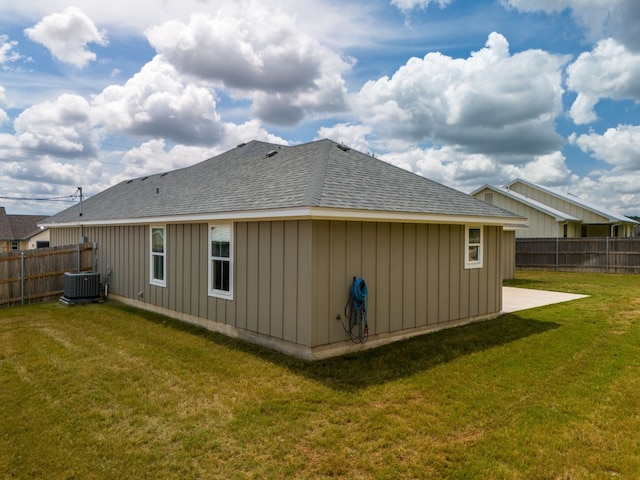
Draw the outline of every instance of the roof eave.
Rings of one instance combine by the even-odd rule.
[[[400,212],[365,210],[342,209],[318,207],[299,207],[282,209],[241,211],[148,217],[94,220],[80,219],[71,222],[53,223],[42,223],[43,227],[54,228],[90,226],[131,225],[164,224],[169,223],[183,223],[247,221],[286,219],[341,220],[362,221],[379,221],[413,223],[470,224],[478,224],[516,227],[527,220],[522,217],[460,215],[413,212]]]

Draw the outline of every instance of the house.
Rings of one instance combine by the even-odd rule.
[[[452,326],[496,317],[501,312],[502,290],[501,252],[506,227],[523,223],[522,217],[329,140],[321,140],[296,146],[283,146],[253,141],[187,168],[124,181],[90,198],[62,212],[47,219],[53,246],[77,243],[79,238],[98,244],[98,269],[115,299],[308,359],[329,357]],[[366,283],[366,331],[364,315],[355,330],[351,329],[346,307],[355,278]]]
[[[8,215],[4,207],[0,207],[0,253],[15,250],[26,250],[40,248],[49,246],[49,233],[47,229],[42,229],[37,225],[48,216],[36,215]]]
[[[634,226],[639,225],[637,221],[611,211],[603,207],[581,199],[569,193],[565,193],[520,179],[516,179],[503,187],[484,185],[470,194],[494,205],[499,206],[527,218],[527,229],[521,229],[516,232],[516,237],[521,238],[595,237],[633,237]]]

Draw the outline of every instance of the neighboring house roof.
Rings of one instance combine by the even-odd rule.
[[[268,217],[394,219],[412,218],[426,220],[431,218],[457,216],[498,224],[522,223],[522,217],[435,182],[329,140],[320,140],[295,146],[283,146],[257,141],[253,141],[192,166],[160,174],[124,181],[84,201],[82,207],[78,204],[51,217],[46,222],[47,226],[105,224],[206,219],[264,218]]]
[[[569,193],[564,193],[554,189],[536,184],[522,179],[516,179],[504,187],[509,188],[515,184],[520,183],[544,192],[565,201],[583,208],[608,219],[609,223],[616,223],[620,222],[624,223],[637,224],[638,222],[625,216],[618,214],[599,205],[581,199],[576,196]]]
[[[483,190],[488,189],[515,200],[536,210],[553,217],[556,221],[561,222],[568,221],[581,222],[582,220],[578,218],[561,211],[548,206],[540,202],[527,197],[517,192],[510,190],[505,187],[498,187],[486,184],[470,194],[475,195]]]
[[[34,236],[43,230],[37,225],[48,217],[41,215],[7,215],[4,207],[0,207],[0,241],[27,240]]]

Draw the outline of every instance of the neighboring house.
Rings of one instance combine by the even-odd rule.
[[[0,207],[0,253],[3,252],[35,249],[49,246],[49,233],[48,229],[41,229],[37,224],[47,218],[47,216],[37,215],[8,215],[4,207]]]
[[[79,204],[49,218],[45,224],[51,229],[52,246],[77,243],[79,238],[98,244],[98,269],[115,299],[302,357],[312,359],[332,356],[443,328],[496,317],[501,312],[503,227],[523,223],[519,216],[329,140],[322,140],[290,147],[254,141],[187,168],[125,181],[85,200],[81,216]],[[354,276],[364,279],[368,288],[368,341],[364,346],[344,332],[345,308]]]
[[[574,195],[565,193],[520,179],[516,179],[504,187],[485,185],[470,194],[475,197],[518,214],[527,218],[527,229],[518,230],[515,236],[519,238],[595,237],[633,237],[634,227],[638,225],[637,221],[611,211],[603,207],[580,199]]]

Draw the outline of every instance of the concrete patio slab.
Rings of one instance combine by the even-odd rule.
[[[508,313],[552,304],[565,302],[582,298],[588,297],[588,295],[573,294],[560,292],[537,290],[512,287],[503,287],[502,293],[503,303],[502,313]]]

